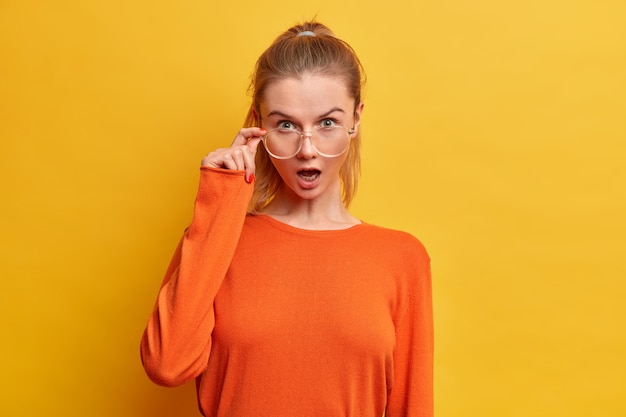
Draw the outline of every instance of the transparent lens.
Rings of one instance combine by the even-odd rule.
[[[280,128],[271,130],[267,133],[264,140],[264,144],[268,153],[277,158],[288,158],[294,156],[299,151],[301,140],[301,135],[298,131],[291,129],[283,129]]]
[[[347,150],[350,138],[348,132],[342,127],[334,126],[336,127],[324,127],[317,130],[314,136],[313,144],[319,154],[330,157],[334,157],[342,154]]]
[[[318,154],[325,157],[336,157],[342,154],[348,149],[350,140],[350,133],[341,126],[334,126],[330,127],[321,127],[313,131],[310,136],[293,129],[284,129],[280,128],[271,130],[266,134],[263,141],[266,149],[274,158],[285,159],[295,156],[300,150],[305,136],[309,137],[313,146]]]

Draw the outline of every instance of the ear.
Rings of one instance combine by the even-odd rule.
[[[252,114],[254,121],[254,125],[257,126],[260,124],[259,121],[258,113],[257,113],[256,109],[253,108],[252,110]]]
[[[356,106],[354,114],[354,124],[355,134],[358,134],[360,125],[361,117],[364,107],[364,102],[360,102],[358,106]]]

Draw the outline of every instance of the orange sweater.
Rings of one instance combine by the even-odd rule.
[[[245,215],[253,187],[244,181],[244,172],[206,168],[201,169],[201,178],[192,221],[174,255],[141,342],[142,361],[148,375],[156,384],[175,386],[196,378],[200,409],[204,416],[357,417],[404,416],[425,417],[433,415],[432,369],[433,335],[429,257],[420,242],[408,234],[363,223],[345,230],[315,231],[295,228],[264,215]]]

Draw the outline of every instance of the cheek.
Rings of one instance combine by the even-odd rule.
[[[285,175],[287,171],[288,171],[290,167],[289,160],[279,160],[271,158],[270,159],[271,163],[281,178],[282,179],[284,173]]]
[[[341,170],[344,166],[348,157],[348,152],[345,153],[345,154],[337,158],[336,159],[336,168],[335,168],[339,173]]]

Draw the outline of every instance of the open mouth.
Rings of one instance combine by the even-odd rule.
[[[321,172],[322,171],[320,171],[316,169],[304,169],[297,172],[298,176],[303,180],[309,182],[315,181],[319,176]]]

